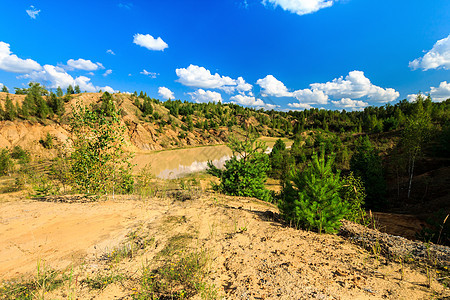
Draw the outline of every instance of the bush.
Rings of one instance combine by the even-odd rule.
[[[233,152],[233,156],[225,164],[223,171],[214,166],[210,160],[208,163],[208,173],[221,179],[220,185],[214,185],[213,188],[229,195],[250,197],[254,197],[266,201],[271,201],[273,197],[271,192],[265,188],[264,184],[267,178],[266,174],[269,170],[269,160],[268,155],[264,153],[266,148],[263,143],[259,142],[253,137],[248,138],[244,141],[240,141],[231,136],[229,147]]]
[[[339,221],[349,214],[348,205],[342,201],[339,192],[341,188],[340,175],[339,171],[335,174],[332,169],[334,161],[334,156],[331,156],[326,162],[323,151],[320,157],[314,154],[311,162],[303,172],[298,170],[294,171],[291,177],[286,183],[282,193],[282,198],[279,206],[282,217],[287,221],[296,226],[311,230],[316,230],[320,233],[335,233],[341,224]]]
[[[14,169],[14,162],[12,159],[8,150],[8,149],[4,149],[6,148],[0,150],[0,175],[9,175]]]
[[[19,160],[19,161],[20,164],[24,164],[30,162],[30,156],[29,152],[23,149],[19,146],[15,146],[12,151],[11,154],[11,158]]]
[[[342,186],[339,192],[342,200],[347,203],[349,211],[345,218],[350,221],[366,225],[367,221],[365,218],[366,214],[364,207],[366,194],[365,193],[365,188],[360,177],[354,176],[353,172],[350,172],[350,174],[342,178]]]

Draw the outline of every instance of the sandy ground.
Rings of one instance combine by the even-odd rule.
[[[132,299],[133,289],[139,289],[138,278],[144,264],[157,265],[161,261],[155,260],[173,237],[187,234],[186,249],[207,251],[210,258],[208,280],[223,299],[422,299],[450,297],[450,291],[433,278],[431,290],[426,287],[427,278],[425,270],[411,265],[401,265],[369,252],[336,235],[322,235],[286,227],[273,219],[273,213],[278,210],[273,205],[252,199],[211,195],[202,195],[192,200],[178,201],[172,198],[156,198],[140,201],[129,197],[95,203],[51,203],[23,200],[0,203],[0,275],[3,280],[35,272],[37,259],[42,259],[55,268],[63,268],[73,262],[79,264],[74,274],[78,279],[109,269],[99,257],[120,243],[128,232],[140,228],[142,234],[153,239],[154,243],[132,259],[127,259],[116,266],[116,271],[127,275],[129,279],[124,283],[113,283],[100,290],[92,290],[80,285],[71,289],[77,299]],[[64,288],[48,294],[48,299],[61,299],[68,295]],[[403,280],[400,274],[403,268]]]
[[[111,201],[92,203],[52,203],[29,200],[2,203],[0,213],[0,273],[0,280],[5,279],[36,271],[37,260],[46,261],[51,267],[60,269],[89,256],[93,256],[117,245],[132,228],[141,220],[149,219],[162,212],[158,211],[142,210],[142,203],[133,201]]]

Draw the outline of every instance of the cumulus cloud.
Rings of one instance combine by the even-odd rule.
[[[149,34],[139,34],[139,33],[134,35],[133,43],[146,48],[149,50],[159,51],[163,51],[164,49],[168,48],[168,44],[161,39],[161,37],[156,38],[158,39],[152,38],[154,37]]]
[[[359,110],[363,109],[365,107],[369,105],[367,104],[369,103],[358,100],[353,100],[349,98],[342,98],[341,100],[337,101],[331,101],[336,107],[344,109]]]
[[[293,96],[301,102],[305,104],[327,104],[328,102],[328,95],[326,95],[323,91],[315,89],[311,90],[312,89],[302,89],[304,90],[299,90],[292,92]]]
[[[266,77],[262,79],[258,79],[256,83],[261,87],[263,96],[287,97],[292,97],[293,95],[292,93],[288,91],[287,87],[284,84],[284,83],[278,80],[272,75],[267,75]]]
[[[112,74],[113,71],[110,69],[108,69],[108,71],[107,69],[103,75],[105,77],[111,74]]]
[[[372,84],[369,79],[365,77],[364,72],[355,70],[350,72],[345,78],[342,77],[334,79],[330,82],[322,83],[314,83],[310,85],[313,90],[321,91],[327,95],[336,98],[359,98],[366,97],[373,101],[384,103],[396,100],[399,96],[400,93],[391,88],[387,88],[385,89]]]
[[[94,86],[90,81],[91,79],[85,76],[81,76],[74,78],[63,69],[63,68],[55,66],[49,65],[44,65],[42,71],[35,71],[29,74],[23,75],[18,78],[30,79],[30,80],[43,83],[52,88],[57,88],[58,86],[62,88],[66,88],[70,85],[74,86],[79,84],[81,91],[95,92],[99,90],[107,91],[112,93],[116,92],[111,87],[107,86],[102,87],[98,86]]]
[[[446,101],[444,100],[450,99],[450,83],[447,83],[447,81],[442,81],[438,87],[431,87],[430,92],[430,93],[432,100],[439,102]]]
[[[262,2],[266,7],[269,3],[275,7],[280,6],[283,10],[300,15],[303,15],[313,13],[321,9],[329,7],[333,5],[334,1],[332,0],[263,0]]]
[[[168,99],[175,99],[174,93],[169,89],[165,87],[159,87],[158,92],[158,93],[162,98],[167,100]]]
[[[430,51],[427,52],[423,57],[415,59],[409,63],[409,67],[415,70],[419,68],[423,69],[425,71],[430,69],[434,69],[441,68],[448,70],[450,69],[450,34],[449,36],[436,42]]]
[[[217,73],[213,74],[206,68],[191,64],[186,68],[180,68],[176,69],[176,73],[179,78],[177,81],[181,83],[186,86],[211,89],[219,89],[223,90],[228,93],[232,93],[236,90],[240,92],[250,91],[252,89],[252,85],[245,82],[245,80],[241,77],[235,80],[227,76],[222,76]]]
[[[288,106],[297,110],[301,110],[310,109],[313,107],[311,105],[304,103],[288,103]]]
[[[156,78],[159,74],[154,72],[150,72],[144,69],[142,69],[144,70],[139,73],[146,76],[149,76],[151,78]]]
[[[76,69],[88,71],[93,71],[104,68],[102,64],[97,62],[98,63],[94,63],[90,60],[87,60],[80,58],[76,60],[72,59],[69,59],[67,62],[67,67],[68,65],[69,69]]]
[[[188,93],[191,96],[192,100],[198,103],[217,102],[222,102],[222,97],[220,93],[212,91],[200,89],[194,92]]]
[[[262,100],[253,96],[250,96],[242,94],[238,94],[231,97],[230,98],[231,103],[235,103],[246,106],[250,106],[258,108],[264,108],[270,110],[270,109],[274,109],[279,107],[279,105],[271,104],[266,103]]]
[[[439,102],[446,101],[444,100],[450,99],[450,83],[447,83],[447,81],[444,81],[440,83],[438,87],[430,87],[430,91],[422,95],[425,99],[426,95],[430,94],[432,101]],[[418,94],[409,94],[406,99],[410,102],[414,102],[417,98]]]
[[[36,9],[32,4],[28,10],[26,10],[26,12],[29,16],[32,19],[36,19],[36,18],[39,14],[41,10]]]
[[[105,52],[112,55],[116,55],[113,50],[109,49]]]
[[[27,73],[40,70],[42,68],[39,63],[33,60],[29,59],[22,59],[18,57],[10,51],[10,45],[4,42],[0,42],[0,70],[16,73]]]

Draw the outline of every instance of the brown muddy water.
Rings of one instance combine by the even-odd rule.
[[[229,160],[232,154],[231,150],[225,145],[216,145],[210,146],[180,149],[175,149],[160,151],[156,151],[140,152],[135,154],[132,162],[135,166],[133,171],[137,172],[144,167],[149,166],[152,173],[156,176],[163,179],[173,179],[182,177],[192,173],[200,172],[206,170],[208,160],[212,161],[215,166],[219,168],[223,167],[224,163]],[[268,147],[267,151],[270,152],[277,138],[264,137],[259,139],[265,142]],[[293,142],[287,139],[283,139],[288,147]]]

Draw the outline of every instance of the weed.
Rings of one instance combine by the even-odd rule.
[[[124,280],[125,278],[123,275],[119,274],[110,274],[106,275],[102,274],[99,274],[93,278],[89,278],[89,277],[83,280],[82,283],[87,285],[90,289],[103,289],[110,284]]]
[[[15,281],[6,282],[0,289],[2,292],[2,299],[21,299],[25,300],[32,299],[44,299],[46,293],[55,289],[61,286],[64,281],[63,276],[59,276],[60,273],[46,266],[44,262],[38,259],[37,266],[37,275],[33,278],[29,280]]]
[[[134,299],[188,299],[199,293],[203,299],[215,299],[217,295],[214,287],[205,282],[207,261],[207,257],[204,251],[197,252],[195,251],[184,255],[176,260],[170,260],[158,269],[152,270],[148,268],[144,268],[141,283],[140,291],[135,293]]]
[[[110,262],[117,263],[121,261],[126,258],[130,258],[131,260],[135,256],[138,251],[144,249],[148,246],[154,242],[154,238],[144,238],[143,236],[139,235],[138,230],[128,233],[126,242],[112,251],[108,253],[103,255],[102,258]]]

